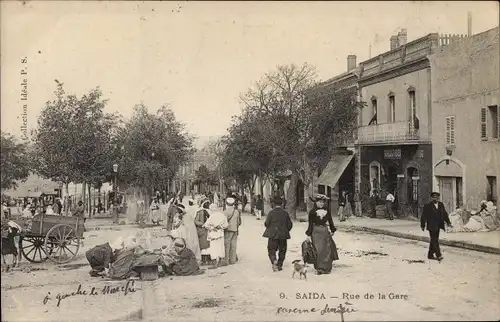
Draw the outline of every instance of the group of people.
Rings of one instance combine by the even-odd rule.
[[[333,236],[336,230],[331,213],[327,204],[328,197],[320,194],[314,198],[315,203],[308,216],[308,227],[305,233],[307,237],[307,241],[313,244],[316,254],[316,259],[314,265],[318,275],[327,274],[331,273],[333,266],[333,262],[339,259],[337,248],[333,238]],[[268,214],[264,224],[266,228],[263,237],[268,238],[268,256],[270,260],[273,271],[282,271],[287,249],[287,240],[291,238],[290,234],[293,224],[288,213],[282,207],[283,204],[281,196],[275,196],[273,201],[274,207]]]
[[[210,269],[237,263],[237,243],[239,227],[241,223],[241,214],[237,207],[236,198],[228,197],[225,201],[225,210],[221,211],[208,197],[202,197],[197,204],[192,198],[188,202],[188,206],[184,206],[177,198],[169,201],[167,213],[166,226],[168,233],[161,250],[156,250],[163,255],[162,263],[166,264],[164,271],[177,275],[186,275],[195,274],[201,266],[208,265]],[[105,250],[107,256],[88,254],[88,258],[93,268],[92,275],[112,266],[113,260],[108,260],[115,251],[111,245],[105,245],[96,246]],[[151,205],[158,212],[162,204],[155,199]],[[149,252],[154,252],[148,244],[140,242],[141,247]],[[160,221],[161,215],[154,214],[152,218],[155,223]],[[141,234],[139,240],[143,239]],[[105,261],[98,258],[105,258]]]
[[[141,269],[148,266],[158,270],[160,276],[172,275],[183,276],[202,274],[203,272],[200,268],[193,252],[186,247],[186,241],[182,238],[176,238],[169,235],[164,238],[164,244],[161,249],[153,250],[145,249],[144,245],[140,243],[136,237],[130,236],[124,239],[120,238],[112,243],[107,243],[96,246],[86,252],[86,257],[91,267],[90,275],[93,277],[102,276],[108,277],[114,279],[125,279],[133,277],[139,277]]]

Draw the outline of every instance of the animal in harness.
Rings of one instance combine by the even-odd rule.
[[[13,267],[17,266],[21,258],[20,244],[22,228],[18,224],[13,221],[10,221],[5,224],[2,224],[1,231],[1,240],[2,262],[3,264],[7,265],[6,259],[5,255],[13,255]]]

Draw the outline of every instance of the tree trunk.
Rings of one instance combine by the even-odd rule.
[[[65,183],[66,196],[66,200],[64,200],[65,215],[68,216],[69,210],[69,183]]]
[[[286,209],[290,216],[293,221],[297,218],[296,213],[297,194],[296,194],[298,179],[298,175],[295,170],[294,172],[293,170],[291,177],[290,183],[287,194],[287,199],[286,197],[287,202]]]
[[[82,184],[82,201],[84,209],[85,211],[87,206],[86,200],[87,202],[86,195],[86,190],[87,186],[85,180]]]
[[[254,192],[256,179],[258,177],[254,176],[253,176],[250,182],[250,213],[252,214],[256,213],[254,211],[255,204],[254,200],[255,200],[254,196]]]
[[[314,205],[310,198],[310,197],[314,198],[314,183],[311,179],[311,181],[308,188],[308,196],[306,196],[306,201],[305,199],[306,205],[306,209],[308,213],[312,209]]]
[[[260,172],[259,175],[260,193],[262,199],[264,200],[264,194],[263,190],[264,186],[264,182],[265,182],[263,178],[262,172]],[[265,204],[263,201],[261,212],[263,216],[265,214],[264,210],[265,206],[263,205]]]
[[[88,184],[88,205],[89,219],[92,215],[92,199],[91,190],[91,186],[92,185]]]

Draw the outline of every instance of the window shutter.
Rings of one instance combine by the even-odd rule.
[[[497,105],[496,107],[497,111],[497,117],[498,121],[497,130],[498,133],[497,138],[500,139],[500,106]]]
[[[481,124],[481,139],[483,140],[487,140],[487,112],[486,107],[481,107],[481,112],[480,116]]]
[[[450,143],[451,145],[455,145],[455,116],[450,116]]]
[[[450,116],[446,117],[446,143],[447,145],[451,144],[451,127]]]

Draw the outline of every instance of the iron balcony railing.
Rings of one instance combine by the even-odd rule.
[[[410,121],[403,121],[405,122],[400,122],[363,126],[358,128],[358,132],[357,139],[358,143],[380,143],[403,142],[407,141],[420,140],[420,130],[415,128]]]

